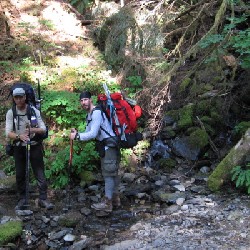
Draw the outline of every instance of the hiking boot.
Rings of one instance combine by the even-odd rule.
[[[15,210],[24,210],[25,208],[25,199],[20,199],[18,202],[17,207],[16,205]]]
[[[45,208],[48,210],[55,208],[54,207],[54,205],[47,200],[43,200],[39,199],[38,204],[40,207]]]
[[[112,199],[112,205],[117,208],[120,207],[121,207],[121,202],[120,197],[118,193],[114,193]]]
[[[95,209],[95,210],[107,212],[112,212],[113,207],[112,204],[112,200],[105,197],[100,203],[96,203],[91,205],[91,208]]]

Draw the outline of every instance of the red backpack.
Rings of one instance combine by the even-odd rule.
[[[139,105],[134,105],[133,107],[124,99],[123,98],[122,94],[117,92],[118,93],[114,93],[110,94],[110,95],[114,110],[113,111],[111,106],[110,108],[108,104],[108,99],[106,95],[104,94],[99,94],[97,100],[98,104],[101,105],[102,108],[111,122],[113,129],[117,136],[120,136],[123,130],[127,138],[130,135],[138,134],[138,132],[136,132],[137,128],[137,118],[141,117],[142,111]],[[118,118],[118,121],[115,120],[114,112],[116,113],[116,117]],[[130,148],[132,147],[130,146],[124,146]]]

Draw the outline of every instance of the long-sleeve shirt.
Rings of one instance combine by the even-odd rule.
[[[85,132],[81,133],[79,133],[80,139],[80,140],[85,141],[90,140],[95,138],[100,141],[111,136],[115,136],[115,135],[107,118],[102,112],[101,110],[95,110],[94,108],[93,112],[88,113],[87,118],[87,124]],[[104,130],[106,130],[104,132],[101,128],[101,126]],[[109,135],[105,132],[106,131],[111,135]]]
[[[15,126],[13,128],[13,113],[12,109],[9,109],[6,114],[6,124],[5,129],[6,137],[8,136],[9,132],[14,132],[20,135],[21,134],[25,133],[25,132],[27,125],[30,125],[30,122],[27,115],[27,109],[23,110],[24,111],[18,110],[16,107],[16,119],[15,117],[14,122]],[[45,131],[46,131],[46,127],[43,121],[39,110],[32,106],[32,109],[34,109],[36,116],[37,122],[37,126]],[[32,134],[30,135],[31,141],[35,134]],[[27,145],[24,143],[22,143],[22,145]]]

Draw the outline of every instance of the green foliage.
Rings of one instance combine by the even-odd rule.
[[[126,168],[129,167],[129,166],[131,162],[131,157],[134,153],[136,156],[136,158],[139,162],[143,160],[146,153],[150,146],[150,142],[147,140],[141,140],[143,141],[139,141],[137,145],[132,149],[122,149],[121,152],[121,165]]]
[[[241,136],[244,134],[245,134],[245,133],[250,126],[250,121],[245,121],[238,123],[234,128],[234,133]]]
[[[80,13],[84,13],[87,8],[91,5],[92,2],[93,4],[93,0],[70,0],[70,4],[75,7],[76,7],[76,8]]]
[[[79,98],[78,94],[69,92],[61,91],[44,91],[44,101],[42,105],[43,114],[49,119],[51,123],[55,123],[58,127],[63,128],[69,128],[73,125],[75,126],[79,126],[82,121],[83,123],[85,115],[79,104]]]
[[[140,90],[142,89],[142,80],[141,76],[130,76],[125,79],[129,81],[129,83],[130,83],[128,88],[125,89],[127,90],[129,94],[127,95],[131,98],[133,98],[135,93]]]
[[[50,163],[52,158],[55,158],[50,164],[50,168],[46,170],[46,177],[53,180],[52,186],[56,188],[61,188],[68,184],[71,176],[79,177],[79,176],[83,170],[91,171],[95,170],[98,163],[98,156],[96,150],[95,152],[95,147],[94,142],[79,142],[75,141],[73,147],[74,151],[73,155],[72,166],[69,166],[69,159],[70,145],[65,146],[65,142],[62,150],[54,152],[46,152],[46,158],[50,157]]]
[[[16,237],[21,235],[22,233],[22,222],[20,221],[10,221],[8,222],[0,225],[0,245],[2,245],[6,244],[11,241],[15,239]]]
[[[191,78],[184,78],[180,85],[180,91],[185,91],[188,87],[189,85],[190,87],[191,80],[192,82]]]
[[[0,62],[0,66],[4,71],[9,72],[21,71],[21,72],[25,71],[29,71],[33,69],[32,62],[31,58],[29,57],[25,58],[24,58],[17,64],[10,61],[2,61]]]
[[[97,95],[98,93],[103,92],[102,82],[106,82],[106,83],[110,84],[110,91],[114,91],[112,89],[115,85],[119,86],[113,82],[107,81],[108,75],[109,75],[109,71],[102,70],[97,68],[93,69],[92,69],[85,65],[80,66],[82,67],[74,68],[69,68],[66,70],[62,72],[62,80],[63,80],[67,82],[72,83],[72,86],[76,92],[80,92],[84,90],[90,91],[93,95]]]
[[[1,165],[0,169],[3,170],[6,175],[13,175],[15,173],[14,158],[12,157],[3,157],[1,160]],[[5,146],[0,144],[0,156],[5,155]]]
[[[206,39],[200,43],[200,47],[202,48],[206,48],[211,45],[214,44],[215,44],[219,43],[223,41],[225,37],[223,35],[219,34],[213,34],[215,35],[211,35],[206,38],[208,39]]]
[[[155,66],[156,69],[164,71],[169,69],[171,65],[172,64],[167,61],[163,61],[163,62],[156,63]]]
[[[6,175],[10,175],[10,176],[15,174],[15,170],[14,159],[13,157],[8,157],[7,159],[0,161],[4,164],[2,165],[6,167],[3,168],[3,172],[4,171]]]
[[[193,132],[191,133],[189,137],[189,141],[190,145],[192,145],[194,147],[204,148],[209,142],[208,140],[208,136],[207,132],[204,129],[198,128]]]
[[[102,85],[99,83],[105,81],[107,81],[106,80],[100,72],[100,70],[89,70],[88,68],[84,67],[80,68],[79,68],[77,72],[78,76],[77,78],[80,79],[73,83],[74,90],[76,91],[80,91],[85,90],[89,91],[94,94],[95,94],[99,93],[102,88]]]
[[[169,53],[170,50],[167,48],[162,48],[162,53],[165,54]]]
[[[54,30],[55,28],[55,27],[52,21],[50,20],[45,19],[41,19],[40,21],[39,19],[39,23],[44,26],[48,29],[50,30]]]
[[[193,112],[194,106],[193,104],[189,104],[183,107],[184,108],[179,109],[179,114],[178,127],[181,128],[186,128],[192,125],[193,123]]]
[[[221,46],[220,48],[216,47],[216,54],[213,54],[211,58],[206,62],[210,62],[214,58],[220,54],[225,54],[229,51],[234,51],[234,52],[238,59],[242,68],[250,68],[250,61],[249,57],[250,51],[250,27],[242,30],[237,29],[237,26],[242,24],[247,23],[249,14],[244,14],[240,17],[228,18],[227,19],[230,23],[224,26],[224,28],[221,34],[214,34],[209,36],[199,44],[201,48],[206,48],[210,46],[217,45]]]
[[[239,60],[240,58],[242,68],[250,68],[250,58],[249,60],[250,52],[250,28],[248,28],[248,29],[244,31],[240,31],[237,36],[233,36],[230,41],[229,46],[230,46],[235,49],[235,50],[239,55]]]
[[[231,172],[232,176],[231,180],[235,182],[237,188],[239,187],[243,187],[247,188],[247,193],[250,194],[250,163],[247,163],[245,168],[243,168],[240,166],[235,166],[232,170]]]

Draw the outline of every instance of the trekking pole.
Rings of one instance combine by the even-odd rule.
[[[38,98],[37,102],[39,103],[39,109],[41,112],[41,105],[42,101],[41,96],[41,91],[40,80],[41,79],[37,78],[38,90]]]
[[[30,161],[30,148],[31,144],[29,139],[26,144],[26,161],[25,178],[25,207],[28,207],[29,205],[29,177]],[[29,137],[30,135],[30,126],[29,124],[25,127],[28,127],[29,131]]]
[[[72,167],[73,151],[73,141],[74,140],[70,139],[70,151],[69,160],[67,172],[68,172],[69,179],[67,189],[67,206],[66,210],[69,210],[71,207],[71,197],[70,193],[71,185],[71,179]],[[71,134],[72,133],[75,131],[71,130]]]

